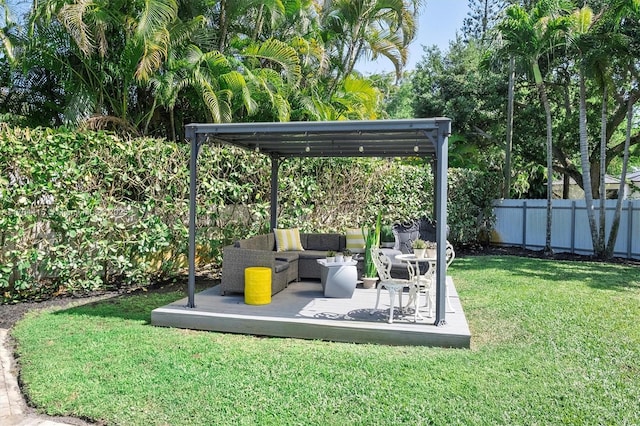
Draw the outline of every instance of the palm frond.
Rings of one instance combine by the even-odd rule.
[[[167,55],[167,51],[170,40],[170,36],[169,31],[165,28],[157,31],[154,35],[153,39],[148,40],[143,45],[144,50],[141,58],[140,59],[134,76],[141,82],[147,81],[153,72],[161,67]]]
[[[202,93],[203,100],[211,115],[214,123],[222,123],[222,117],[220,109],[220,102],[216,93],[209,87],[204,87]]]
[[[289,121],[291,113],[291,107],[287,99],[286,99],[279,94],[274,95],[274,100],[273,104],[275,108],[277,117],[279,121]]]
[[[257,110],[258,106],[251,96],[251,91],[247,88],[247,83],[243,75],[236,71],[231,71],[220,76],[221,83],[221,87],[227,89],[234,94],[240,93],[243,104],[249,115],[253,115]]]
[[[91,115],[95,113],[96,103],[95,95],[80,87],[77,87],[72,96],[68,98],[63,113],[63,122],[67,125],[75,126],[88,119]]]
[[[80,0],[75,3],[65,4],[58,12],[57,17],[66,29],[80,50],[85,56],[89,56],[95,48],[94,41],[88,26],[85,22],[84,17],[89,7],[92,6],[92,0]]]
[[[270,39],[262,43],[250,46],[245,50],[244,54],[249,57],[258,58],[270,63],[279,65],[289,84],[296,86],[299,84],[301,76],[301,70],[299,58],[296,51],[293,48],[278,40]]]
[[[94,115],[82,121],[78,126],[80,130],[92,130],[96,131],[101,130],[111,130],[123,136],[132,136],[137,137],[141,136],[137,129],[127,121],[115,116],[99,115]]]
[[[175,0],[144,0],[144,6],[138,22],[136,31],[139,36],[145,38],[151,36],[161,29],[165,29],[177,17],[178,5]]]

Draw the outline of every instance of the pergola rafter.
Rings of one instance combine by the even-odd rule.
[[[269,156],[271,160],[271,229],[277,227],[277,204],[278,172],[280,162],[285,158],[318,157],[431,157],[434,161],[436,238],[438,254],[436,270],[436,325],[445,325],[445,296],[446,274],[445,254],[446,242],[446,213],[448,153],[448,137],[451,132],[451,119],[443,117],[418,119],[359,121],[315,122],[202,124],[188,124],[185,129],[186,138],[191,145],[190,172],[189,260],[188,307],[195,308],[195,256],[197,173],[197,159],[200,147],[206,143],[220,142],[259,152]]]

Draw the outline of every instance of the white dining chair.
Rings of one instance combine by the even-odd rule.
[[[407,266],[409,274],[409,279],[415,282],[416,291],[411,295],[417,300],[410,300],[409,304],[413,304],[416,308],[414,320],[417,320],[420,315],[418,311],[420,295],[424,294],[426,299],[424,306],[427,310],[427,317],[433,317],[435,306],[436,285],[435,264],[431,263],[429,269],[422,275],[411,262],[407,262]],[[455,258],[455,251],[452,245],[447,240],[447,245],[445,251],[446,260],[445,262],[447,270]],[[450,301],[449,296],[450,290],[447,283],[446,294],[446,306],[447,312],[455,313]]]
[[[405,279],[392,278],[390,273],[392,264],[391,260],[379,248],[371,248],[370,253],[380,280],[377,287],[377,296],[375,308],[377,310],[379,305],[381,289],[384,287],[389,292],[390,303],[388,323],[393,323],[393,320],[396,294],[398,294],[399,306],[401,312],[403,311],[402,300],[402,294],[405,288],[410,288],[410,300],[415,300],[412,294],[415,288],[413,281]]]

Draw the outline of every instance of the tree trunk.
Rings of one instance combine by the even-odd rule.
[[[570,197],[571,180],[571,176],[567,173],[563,173],[563,189],[562,198],[565,199],[569,199]]]
[[[544,252],[547,255],[552,255],[553,251],[551,244],[552,218],[552,203],[553,181],[553,154],[552,123],[551,112],[545,86],[538,63],[535,60],[532,64],[537,88],[545,111],[546,121],[546,147],[547,169],[547,187],[546,230],[546,236]]]
[[[587,128],[586,109],[586,88],[584,74],[582,67],[579,72],[579,90],[580,94],[579,101],[579,130],[580,152],[583,180],[583,188],[585,195],[586,210],[589,223],[594,254],[598,256],[602,256],[602,250],[599,244],[599,235],[595,219],[593,198],[591,176],[591,165],[589,160]]]
[[[601,122],[600,156],[599,182],[600,198],[599,238],[598,245],[602,251],[602,256],[606,258],[605,248],[606,208],[605,210],[606,192],[606,142],[607,108],[607,100],[608,94],[606,82],[603,82],[602,99]],[[622,194],[618,194],[618,198],[622,196]]]
[[[227,0],[222,0],[220,3],[219,29],[219,35],[218,52],[224,53],[226,49],[227,27],[226,1]]]
[[[506,139],[505,159],[504,172],[504,179],[503,198],[507,199],[510,198],[511,172],[511,160],[513,132],[514,100],[515,72],[515,57],[511,56],[509,64],[508,101]]]
[[[148,133],[149,126],[154,114],[155,114],[155,110],[157,105],[157,98],[158,97],[154,96],[152,106],[150,111],[148,112],[147,117],[144,128],[143,134],[147,137]]]
[[[262,31],[262,28],[264,20],[264,4],[263,4],[259,6],[258,15],[256,19],[256,20],[253,37],[254,42],[258,42],[258,38]]]
[[[169,110],[170,123],[171,131],[171,136],[173,141],[177,141],[177,139],[175,121],[174,107],[170,107]]]
[[[613,220],[605,253],[605,257],[608,259],[612,257],[618,233],[621,214],[622,202],[622,195],[624,192],[629,156],[629,152],[633,117],[633,102],[631,97],[629,96],[627,114],[627,125],[622,168],[621,177],[615,211]]]

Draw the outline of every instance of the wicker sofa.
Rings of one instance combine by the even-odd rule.
[[[269,233],[238,241],[232,245],[223,248],[223,258],[221,288],[221,294],[244,293],[244,268],[255,266],[269,267],[272,271],[272,295],[282,291],[291,282],[303,279],[320,279],[320,266],[316,260],[326,257],[327,251],[331,250],[338,252],[344,250],[346,243],[346,236],[339,234],[300,233],[300,238],[304,251],[293,251],[277,252],[274,233]]]
[[[232,245],[223,248],[223,258],[221,288],[221,294],[234,293],[244,293],[244,268],[255,266],[269,267],[272,271],[272,295],[282,291],[289,283],[305,279],[320,279],[321,270],[317,260],[326,257],[327,251],[331,250],[337,252],[343,251],[346,246],[346,236],[341,234],[333,233],[322,234],[318,233],[300,233],[300,239],[304,251],[291,251],[277,252],[275,236],[272,232],[237,241]],[[391,275],[397,278],[409,278],[406,263],[394,260],[397,254],[412,252],[411,243],[418,238],[435,241],[435,224],[425,217],[414,221],[394,225],[395,247],[382,249],[385,254],[392,259]],[[362,274],[363,262],[358,262],[358,277]]]

